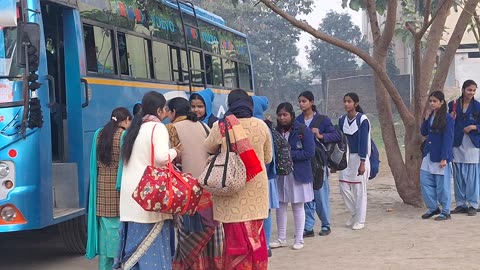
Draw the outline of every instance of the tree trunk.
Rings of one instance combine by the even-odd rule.
[[[404,193],[402,199],[410,201],[407,203],[419,207],[423,206],[423,201],[422,196],[420,190],[420,170],[422,159],[422,154],[420,148],[423,139],[420,134],[420,127],[421,123],[416,123],[410,126],[405,125],[405,137],[404,141],[405,147],[405,167],[409,169],[406,170],[407,178],[403,180],[408,184],[408,189],[405,189],[405,193]]]

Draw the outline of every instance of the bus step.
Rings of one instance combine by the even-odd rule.
[[[84,210],[84,208],[54,208],[53,210],[54,215],[54,219],[60,218],[66,216],[74,214],[78,212],[80,212]]]

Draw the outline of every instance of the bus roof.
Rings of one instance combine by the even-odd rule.
[[[234,33],[243,37],[247,36],[243,33],[226,26],[225,21],[223,18],[210,12],[203,9],[197,6],[195,6],[195,10],[198,18],[202,20],[212,24],[218,27],[228,31]],[[156,1],[164,4],[172,8],[177,9],[178,9],[178,7],[175,0],[156,0]],[[191,8],[184,4],[182,6],[181,4],[182,11],[187,13],[192,16],[193,16],[193,12]]]

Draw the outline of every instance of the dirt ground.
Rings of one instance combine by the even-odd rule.
[[[297,251],[290,248],[293,243],[293,214],[289,212],[288,223],[289,247],[275,249],[269,263],[269,269],[277,270],[342,269],[379,269],[383,270],[392,269],[480,269],[480,262],[478,254],[480,238],[477,234],[480,227],[480,215],[469,217],[465,215],[452,215],[452,220],[446,221],[423,220],[419,217],[424,213],[425,209],[419,209],[403,204],[396,191],[393,179],[389,171],[381,171],[380,175],[369,182],[368,191],[368,206],[366,226],[362,231],[354,231],[346,227],[345,223],[349,215],[345,208],[339,192],[337,175],[332,175],[330,180],[331,194],[331,213],[332,233],[328,236],[317,236],[305,239],[305,249]],[[276,239],[276,221],[273,226],[272,240]],[[321,227],[318,221],[315,228],[316,234]],[[383,170],[389,167],[382,162]]]

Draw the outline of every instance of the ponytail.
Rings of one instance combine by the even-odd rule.
[[[356,110],[358,112],[364,114],[364,112],[360,105],[357,105]]]
[[[189,120],[193,122],[197,122],[198,121],[198,117],[197,116],[194,112],[190,111],[186,113],[187,120]]]
[[[113,110],[111,114],[110,121],[104,126],[99,135],[97,145],[97,159],[106,166],[110,166],[112,161],[113,144],[114,136],[119,127],[119,123],[125,120],[133,118],[129,111],[129,110],[123,107],[120,107]]]
[[[150,115],[157,116],[158,109],[163,109],[166,104],[166,100],[164,96],[160,93],[154,91],[150,91],[143,96],[141,109],[139,111],[134,117],[130,126],[124,138],[124,142],[122,148],[122,157],[125,164],[128,163],[132,153],[134,143],[138,135],[140,129],[143,122],[143,116]]]

